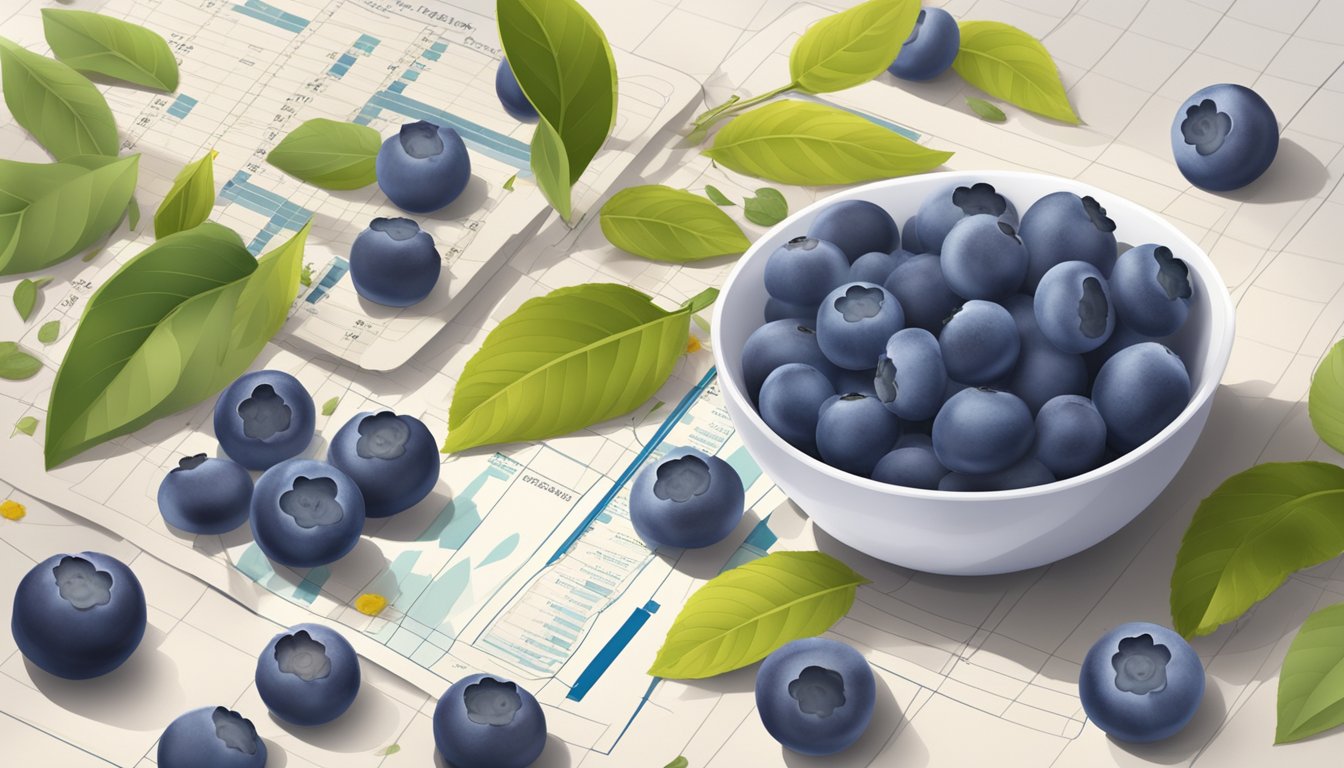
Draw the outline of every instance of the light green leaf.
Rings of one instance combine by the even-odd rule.
[[[511,176],[503,183],[502,188],[507,191],[513,191],[517,177],[516,173]]]
[[[750,221],[759,225],[769,227],[781,221],[788,216],[788,204],[782,193],[773,188],[766,187],[758,189],[755,196],[744,200],[744,215]]]
[[[39,422],[38,418],[31,416],[24,416],[17,420],[11,433],[11,438],[20,433],[30,436],[34,435]]]
[[[37,335],[38,340],[44,344],[51,344],[59,338],[60,324],[60,320],[51,320],[40,326]]]
[[[163,416],[207,400],[244,371],[283,323],[296,293],[303,249],[310,224],[276,250],[254,260],[234,231],[207,221],[198,227],[160,239],[125,264],[96,291],[87,305],[53,385],[48,410],[45,451],[48,469],[103,441],[135,431]]]
[[[542,119],[535,130],[530,148],[532,168],[536,182],[546,198],[563,218],[567,221],[572,217],[572,184],[570,177],[567,154],[561,138],[549,124]]]
[[[976,114],[983,119],[990,122],[1000,123],[1006,121],[1006,115],[999,107],[983,99],[976,97],[968,96],[966,99],[967,104],[972,110]]]
[[[1344,467],[1318,462],[1264,463],[1230,477],[1201,502],[1182,541],[1171,579],[1170,605],[1174,629],[1186,636],[1209,634],[1223,624],[1238,618],[1255,603],[1269,595],[1292,573],[1335,557],[1344,551],[1344,517],[1338,513],[1344,502]]]
[[[736,204],[717,188],[711,185],[706,185],[705,189],[705,193],[708,198],[718,206],[735,206]]]
[[[304,287],[310,287],[312,283],[312,267],[311,263],[307,263],[302,266],[299,281],[300,285]]]
[[[154,218],[155,238],[160,239],[174,233],[193,228],[207,219],[214,205],[215,199],[213,160],[218,153],[212,148],[208,153],[196,161],[188,164],[178,173],[171,188],[157,210]]]
[[[120,146],[114,116],[101,92],[83,75],[64,63],[33,53],[0,36],[0,65],[5,101],[16,121],[23,127],[59,161],[82,155],[116,155]]]
[[[1321,362],[1312,378],[1308,404],[1308,414],[1313,427],[1319,437],[1337,451],[1344,452],[1344,341],[1336,343]]]
[[[322,416],[331,416],[335,411],[339,403],[340,399],[339,397],[331,397],[322,404],[321,411]]]
[[[542,439],[563,434],[630,412],[649,399],[666,380],[687,346],[690,316],[714,301],[718,291],[710,288],[672,312],[660,308],[646,295],[625,285],[596,283],[558,289],[527,301],[490,333],[464,369],[454,392],[444,452],[455,452],[485,444]]]
[[[599,215],[602,232],[612,244],[632,254],[657,261],[684,263],[725,255],[743,253],[751,244],[740,228],[716,205],[703,197],[662,185],[643,185],[620,190],[603,205]]]
[[[34,280],[25,278],[16,285],[13,297],[13,303],[21,318],[25,321],[29,319],[36,305],[38,289],[50,282],[51,277],[45,277]]]
[[[136,198],[132,195],[126,209],[128,228],[132,231],[137,231],[141,215],[141,212]]]
[[[1344,603],[1324,607],[1308,617],[1294,639],[1284,660],[1280,674],[1277,698],[1276,744],[1294,742],[1344,723]]]
[[[824,18],[811,26],[796,42],[790,54],[790,75],[796,87],[806,92],[821,93],[843,90],[871,80],[892,64],[913,29],[920,10],[919,0],[869,0],[850,9]]]
[[[1042,44],[1026,32],[1005,23],[990,21],[965,21],[960,23],[961,47],[952,66],[966,81],[990,95],[1032,112],[1070,124],[1077,124],[1081,122],[1071,105],[1055,64]]]
[[[164,38],[149,29],[117,18],[85,11],[44,8],[42,12],[45,37],[56,58],[79,71],[96,73],[120,80],[167,92],[176,90],[179,78],[177,63]]]
[[[321,118],[315,118],[305,122],[289,133],[266,156],[267,162],[294,177],[323,189],[342,190],[362,188],[376,181],[376,158],[381,146],[381,138],[374,129],[364,125]]]
[[[15,380],[23,380],[31,377],[41,370],[41,362],[37,359],[20,348],[16,342],[7,342],[0,342],[0,379]]]
[[[951,157],[952,153],[928,149],[850,112],[810,101],[782,100],[754,109],[735,118],[716,134],[713,146],[703,154],[735,171],[781,183],[814,186],[853,183],[920,173],[934,169]]]
[[[396,742],[375,752],[375,756],[389,756],[397,753],[402,749]]]
[[[138,171],[138,154],[122,158],[81,155],[65,162],[37,164],[0,160],[0,275],[26,272],[41,269],[69,258],[112,231],[119,223],[134,190]]]
[[[786,551],[773,553],[724,572],[700,587],[689,599],[676,618],[648,674],[673,679],[700,679],[739,669],[760,660],[789,641],[821,635],[849,611],[858,586],[868,581],[837,559],[823,553]]]
[[[688,760],[683,756],[679,756],[666,765],[665,768],[688,768],[689,764]]]

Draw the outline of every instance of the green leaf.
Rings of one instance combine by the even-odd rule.
[[[723,255],[743,253],[751,244],[740,228],[716,205],[703,197],[661,185],[643,185],[620,190],[603,205],[599,215],[602,232],[612,244],[632,254],[657,261],[684,263]]]
[[[507,191],[513,191],[517,177],[516,173],[511,176],[503,183],[502,188]]]
[[[735,206],[736,204],[717,188],[711,185],[706,185],[705,189],[705,193],[708,198],[717,205],[722,206]]]
[[[1209,634],[1223,624],[1238,618],[1255,603],[1272,593],[1291,573],[1338,556],[1344,549],[1344,517],[1338,513],[1344,502],[1344,467],[1318,462],[1265,463],[1230,477],[1201,502],[1182,541],[1171,579],[1170,605],[1174,628],[1185,636]]]
[[[307,263],[302,266],[299,281],[300,285],[304,287],[310,287],[312,283],[312,267],[311,263]]]
[[[543,120],[538,123],[530,147],[532,168],[535,180],[545,196],[562,218],[568,221],[572,215],[572,184],[569,171],[569,161],[561,138],[549,124]]]
[[[796,87],[806,92],[819,93],[839,91],[870,81],[892,64],[914,27],[920,8],[919,0],[869,0],[859,5],[822,19],[808,28],[795,44],[790,55],[790,75]]]
[[[1284,660],[1280,674],[1277,699],[1276,744],[1294,742],[1344,723],[1344,602],[1325,607],[1308,617],[1294,639]]]
[[[860,116],[835,107],[808,101],[782,100],[749,111],[735,118],[717,133],[712,148],[705,151],[705,155],[734,171],[781,183],[814,186],[852,183],[920,173],[934,169],[951,157],[952,153],[932,150],[915,143]]]
[[[381,139],[377,131],[367,126],[321,118],[315,118],[305,122],[289,133],[266,156],[267,162],[294,177],[323,189],[342,190],[362,188],[376,181],[376,158],[381,146]]]
[[[154,219],[155,238],[160,239],[174,233],[193,228],[207,219],[215,202],[213,160],[219,153],[212,149],[198,160],[188,164],[178,173],[171,188],[157,210]]]
[[[466,365],[456,387],[449,414],[449,432],[443,450],[450,453],[486,444],[549,438],[630,412],[649,399],[667,379],[687,345],[690,315],[712,302],[718,291],[709,289],[673,312],[657,307],[649,296],[625,285],[597,283],[564,288],[527,301],[497,326]]]
[[[788,216],[788,204],[782,193],[773,188],[765,187],[757,190],[755,196],[744,200],[744,215],[750,221],[759,225],[768,227],[778,223]]]
[[[45,277],[34,280],[25,278],[18,283],[13,294],[13,303],[21,318],[25,321],[29,319],[36,305],[38,289],[50,282],[51,277]]]
[[[31,416],[24,416],[17,420],[11,433],[11,438],[20,433],[30,436],[34,435],[39,422],[38,418]]]
[[[396,742],[375,752],[375,756],[389,756],[397,753],[402,749]]]
[[[234,231],[207,221],[198,227],[160,239],[125,264],[94,293],[85,310],[53,384],[48,410],[45,451],[48,469],[101,442],[136,430],[163,416],[207,400],[244,371],[283,323],[296,294],[304,244],[310,224],[276,250],[254,260]]]
[[[138,173],[138,154],[123,158],[80,156],[66,162],[37,164],[0,160],[0,275],[28,272],[50,266],[74,255],[116,228],[131,198]]]
[[[1312,379],[1308,403],[1308,414],[1313,427],[1319,437],[1337,451],[1344,452],[1344,340],[1335,344],[1319,365]]]
[[[51,344],[59,338],[60,324],[60,320],[51,320],[40,326],[37,335],[38,340],[44,344]]]
[[[41,370],[41,362],[36,358],[21,349],[16,342],[7,342],[0,342],[0,378],[10,380],[23,380],[31,377]]]
[[[165,39],[149,29],[120,19],[85,11],[44,8],[42,12],[45,37],[56,58],[79,71],[97,73],[112,78],[167,92],[177,90],[179,77],[177,62]]]
[[[983,99],[976,97],[968,96],[966,99],[967,104],[972,110],[976,114],[983,119],[990,122],[1000,123],[1006,121],[1006,116],[1004,112],[995,105]]]
[[[688,760],[683,756],[679,756],[666,765],[665,768],[688,768],[689,764]]]
[[[1071,105],[1054,62],[1042,44],[1026,32],[1005,23],[990,21],[965,21],[960,23],[961,43],[953,68],[968,82],[990,95],[1032,112],[1070,124],[1077,124],[1081,122]]]
[[[678,679],[695,679],[709,677],[748,666],[788,642],[818,635],[826,631],[850,609],[858,586],[868,581],[838,560],[822,552],[776,552],[724,572],[700,587],[687,601],[671,627],[648,675]]]
[[[16,121],[23,127],[59,161],[82,155],[116,155],[120,146],[114,116],[101,92],[83,75],[64,63],[33,53],[0,36],[0,65],[5,101]]]
[[[141,213],[138,202],[133,195],[130,199],[126,209],[128,228],[133,231],[138,229]]]
[[[338,406],[340,399],[339,397],[332,397],[323,403],[321,410],[321,414],[324,416],[331,416]]]

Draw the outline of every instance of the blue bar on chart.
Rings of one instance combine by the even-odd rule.
[[[352,45],[350,50],[339,57],[328,70],[328,74],[334,77],[339,78],[346,74],[359,57],[371,54],[381,41],[377,38],[363,33]]]
[[[355,62],[357,58],[350,54],[343,54],[337,60],[328,70],[329,74],[339,78],[344,75]]]
[[[234,5],[233,10],[247,16],[267,23],[286,31],[297,33],[305,29],[309,22],[307,19],[285,12],[260,0],[247,0],[243,3]]]
[[[657,612],[660,606],[657,602],[650,600],[641,608],[635,609],[630,616],[588,665],[579,676],[566,698],[573,701],[581,701],[606,671],[617,657],[626,647],[652,614]]]
[[[339,256],[333,258],[324,274],[304,299],[307,303],[315,304],[330,293],[348,271],[349,265],[347,260]]]
[[[267,223],[248,246],[248,250],[256,256],[275,235],[286,229],[297,231],[312,218],[313,212],[251,182],[248,172],[240,171],[226,183],[218,194],[220,198],[240,205],[247,209],[270,217]]]
[[[185,119],[192,109],[199,101],[185,94],[179,94],[173,102],[169,106],[166,111],[168,115],[181,119]]]

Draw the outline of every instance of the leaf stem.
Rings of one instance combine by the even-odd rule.
[[[781,95],[798,87],[797,82],[791,82],[785,85],[754,97],[743,100],[736,93],[723,103],[709,110],[697,117],[692,127],[690,138],[697,144],[714,124],[729,116]]]

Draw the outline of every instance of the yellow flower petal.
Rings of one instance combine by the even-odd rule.
[[[26,516],[26,507],[22,504],[11,499],[7,499],[0,503],[0,517],[13,521],[17,521]]]
[[[688,340],[687,347],[687,353],[694,353],[699,351],[704,347],[698,337],[691,335]]]
[[[358,596],[355,601],[354,606],[359,612],[369,616],[376,616],[384,610],[388,603],[387,598],[381,595],[373,593],[365,593]]]

